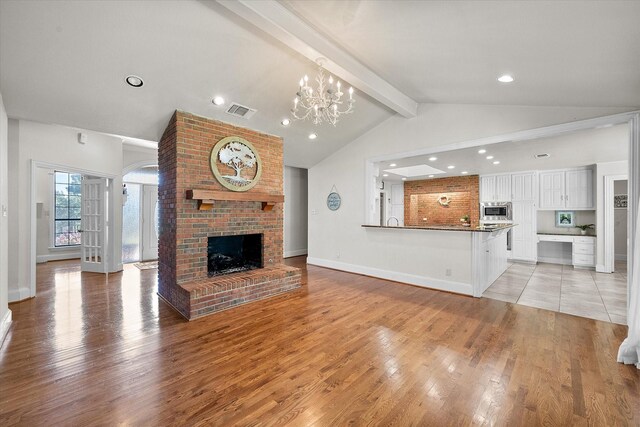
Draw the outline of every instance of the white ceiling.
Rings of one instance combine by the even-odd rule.
[[[499,104],[555,106],[612,106],[631,107],[640,106],[640,1],[450,1],[284,0],[284,4],[322,32],[332,35],[337,43],[393,85],[419,102]],[[517,80],[509,85],[497,84],[496,79],[501,73],[511,73]]]
[[[629,127],[627,123],[610,127],[578,131],[558,136],[524,141],[513,141],[399,159],[393,159],[377,164],[381,172],[390,174],[385,180],[393,181],[409,175],[397,174],[387,171],[402,169],[417,165],[427,165],[442,170],[445,174],[436,174],[434,178],[450,176],[459,176],[464,170],[470,175],[478,174],[507,173],[522,171],[559,169],[585,166],[597,163],[628,160]],[[550,154],[549,158],[535,159],[534,155],[543,153]],[[410,176],[408,180],[426,179],[427,175],[421,176]],[[481,149],[485,149],[487,153],[477,153]],[[494,165],[493,161],[500,161],[499,165]],[[433,157],[437,157],[435,161],[429,161]],[[447,169],[451,164],[455,169]],[[487,156],[494,156],[489,161]],[[397,164],[392,168],[390,164]]]
[[[343,119],[336,128],[299,121],[284,129],[278,122],[287,115],[301,75],[315,75],[315,64],[214,1],[34,1],[1,0],[0,5],[0,88],[9,116],[76,127],[149,140],[158,140],[175,108],[285,137],[285,164],[308,168],[392,115],[392,111],[358,90],[355,113]],[[600,1],[424,1],[285,1],[284,5],[385,80],[415,100],[431,102],[534,105],[607,106],[640,107],[640,2]],[[259,110],[249,121],[227,115],[210,101],[215,94]],[[123,82],[127,74],[141,75],[146,85],[134,90]],[[514,73],[516,83],[501,86],[494,79],[503,72]],[[320,135],[314,142],[306,138],[313,129]]]

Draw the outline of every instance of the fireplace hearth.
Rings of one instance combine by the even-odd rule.
[[[263,259],[262,254],[263,238],[263,234],[249,234],[247,235],[220,236],[208,237],[207,256],[208,254],[208,277],[218,276],[238,272],[263,268]]]

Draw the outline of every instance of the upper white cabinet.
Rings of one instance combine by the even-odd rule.
[[[480,202],[509,201],[511,200],[511,174],[503,174],[501,175],[484,175],[480,177]]]
[[[535,172],[528,172],[524,173],[511,174],[511,195],[510,200],[515,201],[536,201],[536,176]]]
[[[540,196],[539,209],[553,210],[558,209],[577,209],[590,210],[594,209],[593,184],[593,173],[592,169],[574,169],[570,170],[547,171],[539,172],[540,192]]]

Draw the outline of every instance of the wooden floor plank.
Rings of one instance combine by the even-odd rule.
[[[0,353],[0,425],[269,425],[331,426],[340,425],[463,425],[479,424],[518,425],[640,425],[640,377],[636,368],[615,363],[616,350],[627,331],[624,326],[487,299],[475,299],[317,267],[306,267],[302,257],[287,261],[303,269],[303,287],[294,292],[238,307],[187,323],[157,297],[157,270],[140,270],[128,265],[122,273],[108,275],[80,272],[76,261],[51,262],[37,266],[37,298],[10,305],[15,320]]]

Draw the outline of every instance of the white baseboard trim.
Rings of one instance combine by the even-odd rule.
[[[473,292],[472,284],[434,279],[422,276],[411,274],[380,269],[319,258],[307,257],[307,264],[339,270],[404,283],[427,288],[457,293],[472,296]]]
[[[8,292],[8,299],[9,303],[21,301],[30,297],[30,289],[26,287],[20,287],[22,288],[14,289],[10,289]]]
[[[0,347],[2,347],[5,338],[8,332],[11,325],[12,319],[12,312],[11,310],[7,310],[7,312],[0,321]]]
[[[627,255],[625,254],[615,254],[615,260],[618,261],[627,261]]]
[[[536,259],[523,259],[511,258],[513,259],[509,259],[508,261],[519,264],[528,264],[533,265],[537,264],[538,260]]]
[[[566,265],[572,265],[572,264],[571,260],[565,260],[561,258],[539,256],[538,258],[538,262],[548,263]]]
[[[294,257],[296,256],[307,255],[308,251],[306,248],[305,249],[301,249],[288,251],[284,251],[284,258]]]
[[[79,251],[72,252],[63,252],[51,254],[41,255],[37,255],[36,260],[37,263],[44,263],[50,261],[64,260],[71,259],[78,259],[81,257]]]

